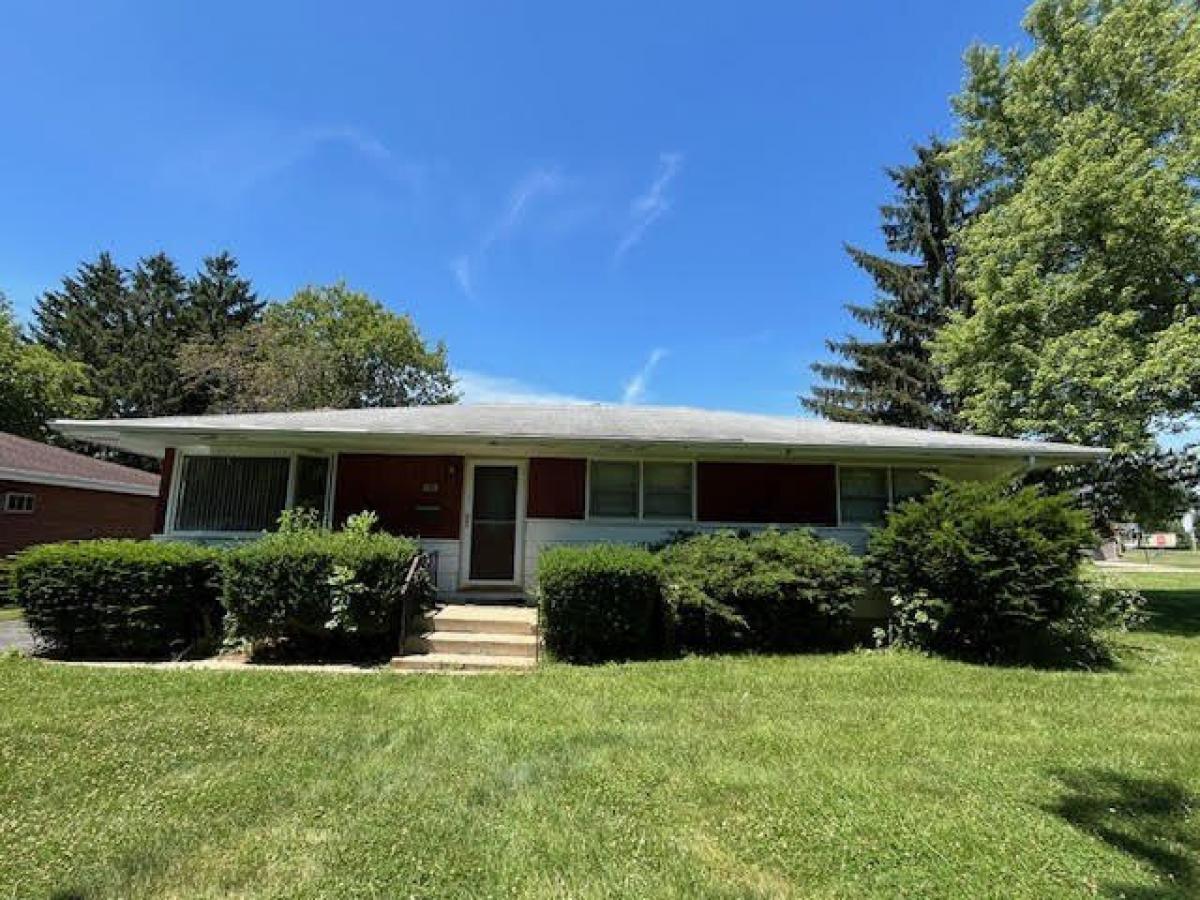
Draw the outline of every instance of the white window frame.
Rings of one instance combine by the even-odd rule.
[[[697,520],[697,460],[676,458],[650,459],[627,457],[588,457],[585,481],[585,521],[597,524],[641,524],[664,525],[694,524]],[[653,464],[662,463],[687,464],[691,471],[691,510],[688,518],[667,518],[653,517],[647,518],[644,514],[644,495],[645,489],[644,468],[647,463]],[[632,463],[637,465],[637,514],[633,517],[624,516],[618,517],[594,515],[591,508],[592,504],[591,492],[592,464],[597,463]]]
[[[908,464],[876,463],[835,463],[836,474],[837,520],[839,528],[853,528],[860,529],[880,527],[881,523],[848,522],[843,519],[842,506],[842,469],[881,469],[886,469],[887,495],[887,513],[896,507],[896,501],[894,487],[894,469],[914,470],[920,473],[930,472],[935,474],[939,472],[936,466],[924,466]]]
[[[3,507],[1,511],[6,514],[23,515],[28,515],[33,514],[36,510],[36,495],[29,492],[9,491],[4,494],[4,500]],[[17,508],[12,501],[20,498],[24,503],[21,508]]]
[[[172,467],[169,498],[165,518],[164,535],[187,539],[242,539],[260,536],[260,531],[180,530],[175,527],[179,510],[184,462],[187,457],[275,458],[287,459],[289,463],[286,499],[284,509],[289,509],[293,506],[297,472],[297,460],[301,457],[320,457],[328,460],[325,495],[325,508],[322,524],[328,527],[332,522],[336,472],[338,456],[336,452],[309,450],[279,450],[271,449],[181,448],[176,450],[175,457]]]

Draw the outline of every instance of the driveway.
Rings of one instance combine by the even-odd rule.
[[[27,653],[33,649],[33,641],[31,633],[23,621],[18,619],[0,621],[0,652],[5,652],[11,650],[16,650]]]

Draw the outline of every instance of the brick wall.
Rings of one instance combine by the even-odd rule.
[[[148,538],[153,531],[157,501],[156,497],[96,491],[45,485],[0,481],[0,494],[9,492],[28,493],[35,495],[35,510],[31,513],[7,513],[0,511],[0,558],[32,544],[101,537],[123,537]]]

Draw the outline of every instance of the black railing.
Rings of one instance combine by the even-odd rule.
[[[416,614],[424,612],[424,603],[418,608],[414,608],[414,600],[416,596],[426,597],[428,592],[436,591],[437,553],[433,552],[420,552],[413,557],[405,576],[401,591],[401,601],[402,605],[399,632],[399,655],[405,655],[413,619]],[[420,586],[420,591],[416,590],[418,578],[424,579],[427,583]]]

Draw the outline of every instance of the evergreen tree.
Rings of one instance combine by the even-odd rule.
[[[966,217],[967,193],[951,176],[944,156],[945,146],[935,138],[929,145],[916,147],[916,163],[886,170],[897,189],[894,202],[881,207],[881,227],[888,251],[902,258],[883,257],[849,245],[846,249],[854,263],[871,276],[879,292],[871,305],[847,304],[846,308],[855,320],[879,333],[876,339],[847,338],[825,342],[830,351],[842,357],[845,362],[813,364],[812,368],[827,384],[815,386],[802,403],[809,410],[836,421],[944,429],[955,428],[955,409],[939,383],[927,344],[953,311],[965,309],[969,303],[955,275],[953,233]]]
[[[44,293],[35,308],[35,335],[38,342],[64,357],[85,365],[91,382],[89,392],[98,400],[98,417],[156,416],[207,411],[211,399],[208,386],[183,379],[177,358],[183,343],[199,338],[218,339],[259,319],[262,306],[247,280],[239,277],[236,260],[226,252],[206,259],[202,270],[189,280],[166,254],[160,253],[141,260],[132,272],[119,267],[109,253],[101,253],[95,261],[81,264],[75,275],[64,278],[60,290]]]
[[[218,341],[230,328],[240,328],[258,320],[265,305],[254,292],[248,279],[239,276],[237,260],[226,251],[217,255],[205,258],[202,269],[189,281],[187,304],[190,314],[194,316],[197,330],[191,337],[205,337]]]

